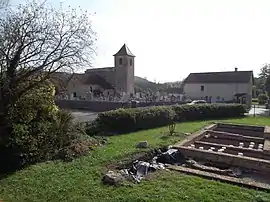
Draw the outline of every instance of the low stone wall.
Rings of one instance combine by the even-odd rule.
[[[83,110],[91,111],[96,112],[101,112],[118,109],[119,108],[129,108],[131,107],[131,103],[123,102],[119,102],[99,101],[95,101],[77,100],[55,100],[56,105],[64,109]],[[184,102],[140,102],[137,105],[137,107],[160,106],[165,105],[184,104]]]

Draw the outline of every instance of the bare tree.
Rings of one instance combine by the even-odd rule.
[[[8,6],[9,2],[9,0],[0,0],[0,8],[4,8],[4,7]]]
[[[1,105],[0,113],[5,114],[8,105],[15,103],[26,92],[36,87],[41,83],[49,78],[51,74],[57,71],[73,71],[78,68],[91,66],[92,57],[95,52],[95,48],[96,35],[93,31],[88,13],[83,11],[70,8],[66,9],[60,6],[60,9],[56,9],[45,2],[32,1],[14,8],[8,8],[5,15],[0,18],[0,92]]]

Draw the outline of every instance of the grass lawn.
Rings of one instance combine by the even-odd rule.
[[[183,138],[178,136],[167,138],[160,132],[168,131],[167,127],[156,129],[111,137],[108,138],[108,144],[95,150],[85,157],[80,158],[70,163],[56,162],[50,162],[37,164],[20,171],[0,180],[0,199],[7,201],[101,201],[186,201],[190,202],[194,201],[198,202],[207,201],[219,202],[232,201],[242,201],[246,202],[253,201],[270,201],[270,193],[257,191],[219,182],[182,174],[178,172],[168,171],[162,171],[151,174],[142,183],[119,187],[107,186],[101,184],[102,173],[106,170],[106,165],[113,162],[126,158],[141,150],[135,148],[136,141],[147,140],[153,148],[171,144],[176,142]],[[177,124],[176,131],[181,132],[193,132],[214,121],[189,122]],[[270,125],[270,119],[265,117],[248,117],[240,119],[222,120],[226,122],[243,123],[257,125]]]

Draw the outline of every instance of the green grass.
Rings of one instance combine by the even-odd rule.
[[[178,172],[168,171],[162,171],[151,174],[142,183],[119,187],[107,186],[101,184],[102,173],[106,171],[106,166],[110,163],[120,160],[142,150],[136,149],[135,146],[136,142],[143,140],[147,140],[152,148],[168,145],[176,142],[183,138],[183,136],[177,136],[165,138],[163,132],[168,131],[167,127],[111,137],[108,138],[108,144],[95,150],[85,157],[80,158],[70,163],[56,162],[51,162],[36,164],[0,180],[0,199],[7,201],[101,201],[186,201],[190,202],[195,201],[223,201],[242,201],[246,202],[257,201],[270,201],[270,193],[261,192],[215,181],[208,180],[201,178],[182,174]],[[181,132],[193,132],[213,122],[213,121],[190,122],[177,124],[176,131]],[[248,117],[240,119],[223,120],[224,122],[243,123],[255,125],[270,125],[270,119],[261,117]]]

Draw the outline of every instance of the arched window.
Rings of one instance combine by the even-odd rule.
[[[120,58],[119,61],[119,65],[122,65],[122,58]]]

